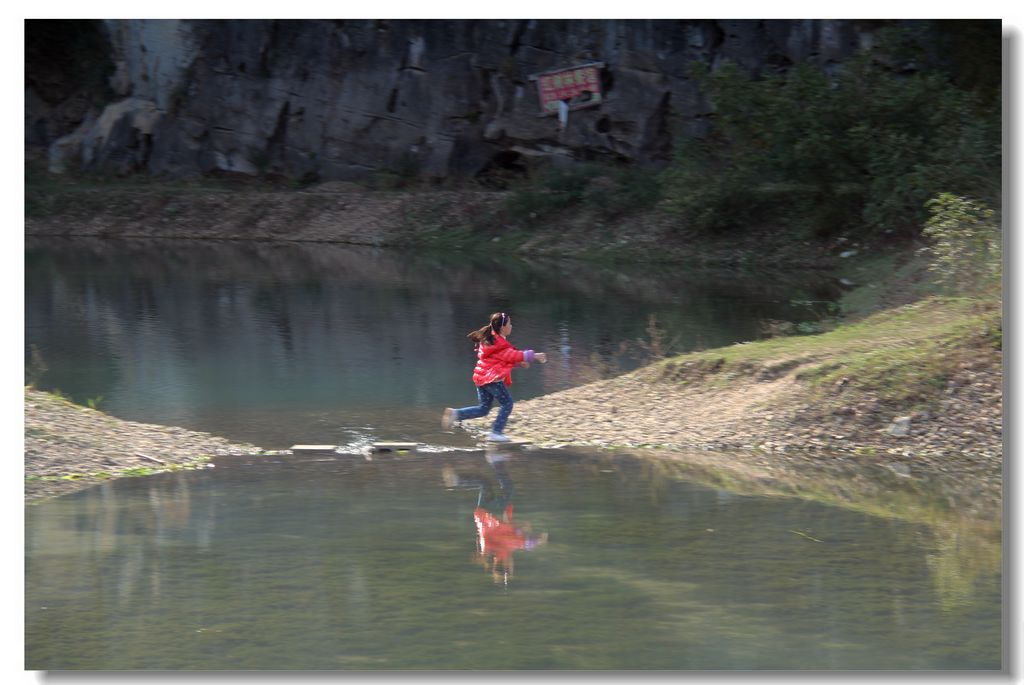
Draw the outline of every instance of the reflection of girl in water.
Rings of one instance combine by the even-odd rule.
[[[500,454],[486,454],[486,460],[491,466],[497,479],[497,489],[491,479],[480,475],[468,476],[456,473],[448,466],[443,471],[444,481],[449,488],[478,488],[478,501],[473,516],[477,534],[477,557],[492,574],[496,582],[508,583],[513,571],[513,552],[523,549],[530,550],[547,541],[549,535],[531,536],[529,523],[522,526],[511,523],[513,508],[510,500],[515,489],[505,466],[506,455]],[[500,512],[500,517],[490,512]]]
[[[477,550],[485,566],[489,568],[496,582],[503,582],[507,584],[513,573],[513,552],[522,549],[530,550],[547,542],[547,533],[537,536],[529,536],[527,527],[520,527],[512,523],[512,505],[508,504],[500,520],[479,505],[474,511],[474,520],[477,530]]]

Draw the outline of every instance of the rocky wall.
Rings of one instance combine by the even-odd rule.
[[[114,100],[85,114],[75,132],[47,142],[54,172],[76,167],[118,174],[141,172],[182,177],[222,172],[277,176],[300,181],[361,180],[378,173],[436,178],[515,175],[537,162],[620,161],[658,167],[670,160],[673,135],[699,135],[712,108],[688,75],[691,61],[704,61],[714,67],[730,60],[753,72],[776,71],[810,59],[828,68],[867,46],[880,23],[831,20],[106,20],[105,24],[114,70],[109,78]],[[542,116],[534,73],[595,61],[603,63],[601,105],[571,112],[564,130],[554,116]],[[28,123],[45,117],[29,83],[26,122],[37,144],[44,128]]]

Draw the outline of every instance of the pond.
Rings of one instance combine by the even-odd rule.
[[[26,363],[42,358],[37,383],[130,420],[179,425],[277,449],[301,442],[341,444],[342,454],[219,457],[213,468],[111,482],[25,509],[25,630],[27,670],[418,669],[998,669],[1002,666],[1000,527],[969,521],[910,492],[899,508],[849,497],[797,497],[688,470],[665,455],[572,450],[476,450],[470,438],[440,431],[439,408],[471,400],[472,347],[463,336],[498,308],[515,316],[514,344],[549,351],[549,364],[516,372],[515,395],[523,400],[642,363],[644,337],[653,320],[678,351],[757,338],[765,321],[814,318],[803,304],[835,296],[817,277],[725,274],[668,267],[606,270],[568,262],[475,261],[340,246],[28,239],[26,248]],[[410,439],[428,445],[419,454],[368,454],[361,449],[377,439]]]

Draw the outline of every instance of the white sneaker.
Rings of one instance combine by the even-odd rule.
[[[455,415],[455,410],[452,408],[446,408],[443,413],[442,420],[442,425],[445,430],[451,430],[456,422]]]
[[[496,433],[492,431],[487,436],[486,440],[490,442],[509,442],[512,440],[505,435],[500,433]]]

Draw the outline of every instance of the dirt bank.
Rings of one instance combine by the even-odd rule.
[[[732,361],[725,363],[730,347],[671,359],[625,375],[517,403],[508,426],[509,434],[545,446],[578,445],[624,448],[652,448],[676,452],[705,451],[710,459],[737,461],[749,468],[798,468],[829,463],[879,467],[900,478],[930,481],[966,500],[998,506],[1002,496],[1002,351],[979,338],[961,342],[959,347],[938,347],[914,366],[928,367],[938,358],[948,366],[938,371],[945,388],[936,392],[931,375],[918,380],[924,392],[932,392],[927,409],[913,409],[910,401],[894,402],[885,387],[848,376],[815,387],[805,372],[813,367],[845,367],[861,348],[883,347],[882,356],[898,359],[909,349],[925,349],[957,325],[946,320],[955,315],[939,302],[908,307],[894,338],[881,338],[887,321],[863,329],[864,338],[853,342],[835,335],[832,342],[788,340],[789,347],[735,346]],[[490,425],[485,418],[464,423],[472,431],[483,431]],[[701,353],[716,362],[701,361]]]
[[[26,185],[26,235],[320,242],[427,249],[493,251],[550,257],[715,264],[762,264],[828,268],[849,244],[791,241],[780,230],[749,230],[737,235],[695,235],[682,229],[674,215],[654,209],[609,219],[593,208],[574,207],[525,223],[510,216],[508,192],[469,190],[375,191],[344,183],[330,183],[301,190],[251,185],[217,187],[209,182],[197,186],[125,185],[91,185],[69,179]]]
[[[185,468],[201,468],[213,456],[227,454],[251,454],[263,451],[254,445],[232,443],[222,438],[180,428],[138,423],[121,420],[92,409],[73,404],[49,393],[26,389],[24,405],[25,417],[25,495],[28,502],[71,492],[117,477],[140,475]]]

